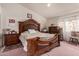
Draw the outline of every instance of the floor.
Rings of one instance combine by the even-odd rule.
[[[79,45],[75,46],[77,45],[70,44],[66,42],[62,41],[60,44],[60,46],[53,49],[49,52],[42,55],[40,56],[79,56]],[[21,47],[8,51],[4,52],[0,52],[0,56],[26,56],[27,55],[25,51],[24,51],[22,47]]]

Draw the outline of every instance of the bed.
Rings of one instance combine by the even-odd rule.
[[[34,56],[43,54],[58,46],[60,46],[60,41],[58,39],[58,33],[53,34],[45,33],[41,33],[40,30],[40,24],[34,20],[32,19],[27,20],[22,22],[19,22],[19,36],[20,34],[19,38],[21,41],[24,48],[24,51],[26,51],[28,56]]]

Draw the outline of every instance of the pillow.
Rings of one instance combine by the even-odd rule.
[[[29,34],[35,34],[37,32],[33,29],[28,29]]]

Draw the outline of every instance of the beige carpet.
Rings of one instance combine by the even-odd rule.
[[[60,46],[53,49],[49,52],[42,55],[40,56],[79,56],[79,45],[75,46],[77,45],[68,44],[70,43],[64,42],[62,41],[60,44]],[[22,49],[24,48],[20,47],[9,51],[4,52],[0,52],[0,55],[3,56],[26,56],[28,54]]]

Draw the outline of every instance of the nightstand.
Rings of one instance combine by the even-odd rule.
[[[5,39],[4,43],[6,47],[7,46],[18,44],[20,42],[19,38],[19,34],[17,33],[15,34],[4,34],[4,41]]]

